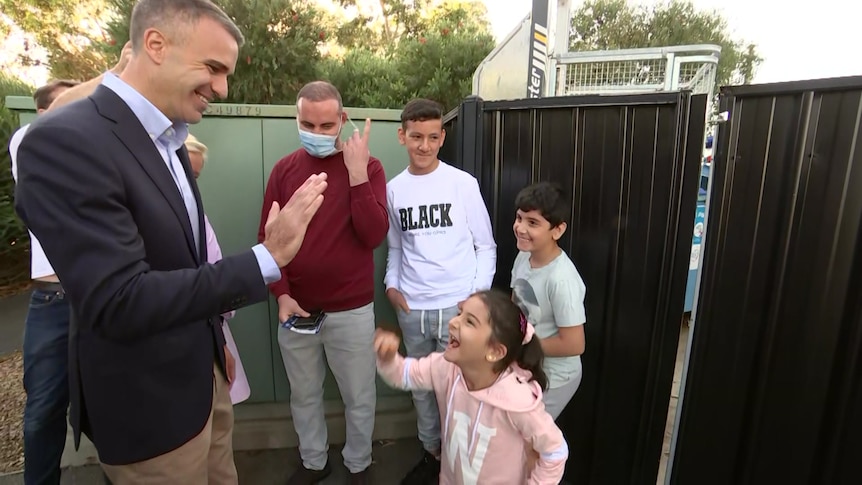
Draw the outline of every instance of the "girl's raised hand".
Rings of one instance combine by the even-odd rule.
[[[378,328],[375,332],[374,347],[378,357],[382,362],[389,362],[397,355],[400,343],[400,339],[395,333]]]

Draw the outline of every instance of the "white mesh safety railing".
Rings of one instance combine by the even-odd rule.
[[[714,86],[717,68],[717,64],[709,62],[685,62],[680,64],[680,71],[678,77],[678,88],[690,90],[696,94],[709,93],[713,90]]]
[[[570,52],[557,56],[555,84],[553,91],[555,95],[640,93],[679,90],[690,90],[695,94],[712,94],[720,51],[718,46],[704,45],[700,46],[680,46],[660,48],[631,49],[612,51]]]

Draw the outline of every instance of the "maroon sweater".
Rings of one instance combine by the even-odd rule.
[[[282,208],[294,193],[310,175],[326,171],[328,184],[322,206],[312,220],[300,249],[295,258],[282,271],[282,279],[270,285],[270,290],[276,298],[289,293],[305,311],[320,310],[334,312],[354,309],[372,302],[374,298],[374,249],[384,241],[389,225],[386,201],[386,177],[380,161],[372,157],[368,164],[369,181],[351,188],[342,152],[322,159],[313,157],[301,148],[280,160],[272,170],[265,193],[258,239],[263,242],[265,224],[272,202],[277,201]]]

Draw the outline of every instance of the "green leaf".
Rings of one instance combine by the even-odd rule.
[[[715,44],[721,46],[722,50],[718,65],[714,93],[718,92],[718,87],[731,83],[748,83],[752,81],[757,67],[762,61],[754,44],[747,44],[731,36],[726,19],[717,11],[698,10],[690,1],[675,0],[650,7],[629,3],[625,0],[588,0],[573,12],[571,22],[570,51],[586,51],[702,44]],[[601,75],[613,76],[605,72]]]

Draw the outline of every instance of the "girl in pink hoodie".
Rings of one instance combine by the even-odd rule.
[[[378,328],[375,338],[379,374],[392,386],[403,389],[435,390],[441,415],[442,445],[440,485],[559,484],[562,477],[569,450],[561,432],[544,408],[541,394],[548,381],[542,369],[542,350],[532,327],[507,295],[495,290],[477,292],[461,304],[460,314],[449,322],[450,342],[443,353],[435,353],[420,359],[404,358],[398,352],[400,341],[396,334]]]

